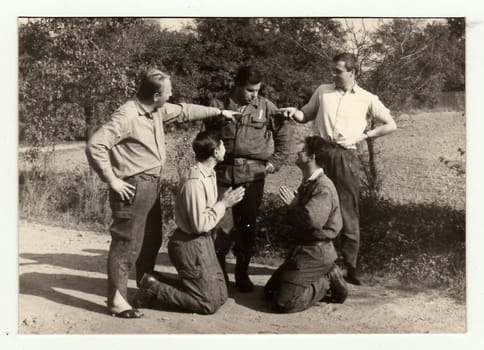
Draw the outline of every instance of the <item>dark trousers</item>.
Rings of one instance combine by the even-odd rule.
[[[297,283],[296,281],[288,281],[281,277],[287,267],[284,264],[276,270],[267,283],[264,289],[264,293],[266,298],[270,299],[275,310],[276,311],[282,313],[291,313],[303,311],[314,305],[324,297],[330,288],[330,283],[326,274],[322,273],[317,277],[315,277],[313,282],[308,284]],[[332,269],[333,264],[329,265]]]
[[[360,240],[359,213],[359,162],[356,150],[346,149],[332,143],[329,152],[329,158],[324,170],[329,178],[333,181],[338,194],[343,222],[343,227],[340,235],[343,241],[342,250],[343,257],[346,264],[352,267],[356,267]]]
[[[149,291],[156,296],[155,308],[172,309],[203,314],[214,314],[227,299],[227,289],[224,277],[215,253],[213,240],[210,234],[194,235],[189,235],[178,229],[170,239],[168,246],[169,256],[179,275],[179,279],[168,278],[162,274],[158,275],[159,282],[154,284]]]
[[[109,195],[113,219],[110,231],[112,237],[108,257],[108,306],[113,307],[113,299],[117,290],[127,302],[127,282],[132,265],[136,262],[136,276],[138,283],[145,272],[153,271],[156,261],[157,255],[162,243],[162,217],[161,212],[159,178],[154,176],[140,174],[124,180],[136,187],[135,196],[128,201],[123,201],[117,193],[111,190]]]
[[[224,227],[224,232],[229,232],[231,223],[234,229],[229,234],[225,234],[215,229],[215,248],[218,255],[226,255],[229,251],[233,241],[234,243],[233,253],[236,256],[251,258],[255,253],[255,245],[257,233],[256,222],[259,212],[259,208],[262,201],[265,179],[254,181],[232,186],[234,189],[239,186],[245,187],[245,194],[243,200],[227,211],[224,217],[218,227]],[[219,193],[221,194],[229,187],[219,186]]]

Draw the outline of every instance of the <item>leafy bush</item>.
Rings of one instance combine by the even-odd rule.
[[[375,275],[398,279],[402,285],[409,288],[420,287],[444,288],[457,298],[462,300],[465,296],[465,212],[435,205],[409,204],[404,205],[381,199],[376,202],[368,197],[363,197],[360,203],[361,241],[359,260],[359,265],[364,275],[371,280]],[[291,245],[291,228],[284,223],[285,212],[276,194],[265,194],[261,208],[257,245],[259,261],[266,262],[273,262],[283,257]],[[341,247],[341,235],[335,243],[337,247]]]
[[[24,219],[38,219],[68,226],[72,226],[106,232],[112,221],[108,197],[108,188],[99,178],[97,174],[87,169],[79,169],[60,172],[48,171],[33,168],[21,172],[19,178],[20,186],[19,207],[20,217]],[[163,211],[163,231],[166,236],[174,228],[174,217],[173,206],[176,187],[176,181],[163,179],[161,185],[161,193],[160,198]]]

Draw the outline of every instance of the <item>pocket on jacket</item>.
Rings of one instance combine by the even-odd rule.
[[[267,123],[267,119],[263,110],[258,110],[258,111],[251,115],[251,126],[257,129],[260,129],[264,127]]]

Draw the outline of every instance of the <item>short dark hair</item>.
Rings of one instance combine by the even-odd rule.
[[[339,61],[342,61],[346,63],[346,67],[347,71],[353,70],[355,71],[355,75],[358,74],[359,70],[358,63],[355,55],[351,53],[345,52],[346,53],[341,53],[333,57],[333,62],[335,63]]]
[[[256,69],[252,66],[243,66],[241,67],[240,67],[234,79],[236,85],[239,86],[243,86],[247,84],[257,84],[261,83],[262,79],[262,74]]]
[[[213,156],[214,151],[220,144],[222,139],[220,134],[210,131],[202,131],[197,134],[192,144],[192,147],[195,153],[195,157],[197,161],[204,161]]]
[[[151,99],[156,92],[163,91],[165,81],[171,77],[166,74],[155,68],[150,68],[141,73],[140,81],[136,95],[139,99],[143,100],[147,100]]]
[[[320,167],[326,169],[329,159],[329,153],[332,146],[325,140],[318,136],[309,136],[305,138],[306,152],[308,156],[314,155],[316,164]]]

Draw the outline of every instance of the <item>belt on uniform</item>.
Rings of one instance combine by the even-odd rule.
[[[236,165],[242,165],[249,164],[247,165],[254,164],[265,164],[266,162],[267,161],[253,159],[243,158],[234,158],[231,160],[229,160],[229,164]]]
[[[343,150],[356,151],[355,149],[351,148],[347,148],[337,143],[333,140],[334,141],[330,141],[323,139],[324,143],[329,146],[330,146],[334,149]]]

